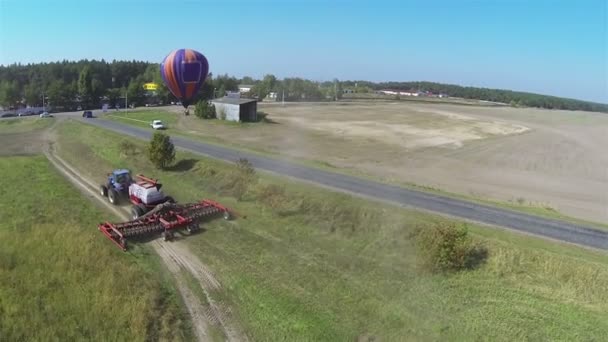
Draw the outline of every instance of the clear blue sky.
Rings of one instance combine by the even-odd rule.
[[[83,59],[134,59],[160,62],[172,49],[188,47],[202,52],[209,59],[211,72],[258,77],[270,72],[279,77],[298,76],[316,80],[351,79],[408,81],[421,80],[528,91],[608,103],[608,8],[606,0],[562,0],[410,1],[337,1],[202,1],[108,0],[52,1],[0,0],[0,64]]]

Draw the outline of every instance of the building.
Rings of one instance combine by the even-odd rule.
[[[241,93],[249,93],[253,87],[253,85],[238,85],[239,91]]]
[[[211,100],[211,103],[215,106],[216,114],[219,119],[223,119],[231,121],[244,122],[253,122],[257,121],[257,101],[254,99],[223,97],[221,98]]]

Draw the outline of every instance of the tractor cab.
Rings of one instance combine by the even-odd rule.
[[[108,183],[112,185],[112,187],[118,191],[122,191],[127,190],[129,186],[133,183],[129,170],[123,169],[118,169],[120,170],[115,170],[109,175],[108,179]]]

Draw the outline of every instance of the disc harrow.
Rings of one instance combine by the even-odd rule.
[[[98,229],[108,238],[120,248],[125,251],[127,250],[127,238],[146,236],[161,233],[164,240],[170,240],[173,236],[173,232],[181,229],[185,229],[189,232],[193,232],[199,229],[199,225],[203,222],[221,216],[227,220],[231,218],[231,211],[222,205],[212,200],[203,200],[197,203],[181,204],[171,203],[167,202],[159,205],[147,213],[134,220],[121,223],[116,223],[106,222],[98,224]]]

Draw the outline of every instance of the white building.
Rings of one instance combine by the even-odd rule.
[[[240,93],[249,93],[253,87],[253,85],[239,85],[238,88]]]

